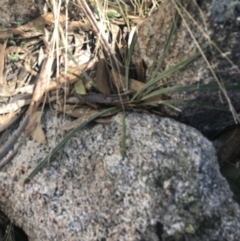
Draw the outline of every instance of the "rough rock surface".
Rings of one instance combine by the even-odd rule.
[[[43,8],[45,1],[46,0],[36,0],[38,1],[30,0],[1,0],[0,11],[0,29],[9,27],[13,26],[17,26],[20,24],[26,23],[29,19],[38,17],[42,12],[43,14]]]
[[[160,70],[161,72],[177,64],[198,52],[202,51],[206,59],[200,57],[186,67],[167,78],[163,79],[162,83],[165,87],[178,86],[183,86],[192,84],[199,87],[204,84],[217,83],[215,78],[210,70],[211,67],[219,82],[225,85],[228,84],[240,84],[240,65],[239,56],[240,26],[239,22],[240,6],[239,2],[232,0],[202,0],[198,1],[186,0],[181,1],[177,0],[164,0],[156,11],[150,16],[139,26],[138,33],[138,39],[135,48],[134,57],[139,76],[144,80],[145,78],[144,71],[148,77],[151,75],[155,56],[157,57],[158,63],[162,56],[165,44],[170,31],[174,16],[177,8],[180,14],[180,19],[163,66]],[[230,110],[231,109],[230,102],[221,91],[211,91],[205,92],[200,91],[191,93],[181,92],[166,95],[167,97],[176,100],[189,100],[194,101],[195,105],[180,105],[182,112],[176,112],[172,109],[166,107],[162,109],[169,114],[176,115],[178,119],[187,124],[193,126],[205,134],[211,134],[212,131],[218,131],[229,125],[234,124],[234,120]],[[240,91],[233,90],[229,90],[227,94],[231,101],[233,106],[238,113],[240,110]],[[219,108],[224,108],[228,111],[219,111]],[[209,108],[202,108],[205,104]]]
[[[220,174],[214,148],[210,142],[194,129],[167,118],[162,118],[151,114],[137,113],[126,113],[126,158],[122,159],[120,152],[122,118],[121,114],[116,115],[110,124],[106,125],[99,124],[90,126],[79,132],[50,163],[27,184],[23,187],[23,180],[50,150],[60,138],[59,127],[64,121],[63,117],[54,118],[49,110],[43,116],[43,124],[48,140],[48,147],[40,145],[29,139],[14,160],[0,172],[0,208],[15,224],[23,229],[29,237],[29,241],[55,241],[102,240],[111,241],[124,240],[129,241],[133,240],[152,241],[162,240],[211,241],[233,241],[240,240],[240,208],[231,198],[232,194],[226,181]]]

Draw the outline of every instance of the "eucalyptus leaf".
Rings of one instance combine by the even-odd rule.
[[[86,90],[84,85],[82,81],[83,80],[78,80],[78,81],[74,83],[74,88],[76,92],[77,93],[81,95],[85,95],[86,94]]]

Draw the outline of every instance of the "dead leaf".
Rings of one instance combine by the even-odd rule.
[[[71,21],[68,26],[68,31],[73,31],[77,32],[77,31],[81,30],[86,32],[91,30],[91,26],[90,25],[80,21]]]
[[[41,126],[40,122],[42,113],[40,112],[42,111],[36,111],[31,115],[28,126],[29,125],[33,128],[30,132],[31,137],[36,141],[41,144],[45,144],[47,143],[46,138]]]
[[[64,125],[59,128],[62,130],[70,130],[75,128],[90,117],[95,114],[99,112],[100,111],[96,110],[86,107],[88,108],[80,108],[74,111],[76,112],[72,113],[68,113],[72,116],[74,115],[76,116],[74,117],[79,116],[78,119],[75,120]]]
[[[79,108],[73,105],[67,105],[61,106],[53,103],[52,108],[57,111],[65,114],[72,117],[77,118],[84,116],[86,114],[87,116],[93,114],[91,115],[95,114],[97,110],[92,109],[92,108],[85,106],[83,106]]]
[[[59,128],[62,130],[70,130],[75,128],[85,121],[90,117],[95,114],[99,112],[99,110],[95,110],[91,108],[87,107],[82,107],[75,110],[74,109],[75,114],[75,118],[76,116],[80,116],[75,120],[64,125]],[[109,117],[114,115],[119,111],[117,110],[110,112],[106,112],[105,114],[101,116],[101,118],[95,120],[95,122],[100,123],[108,124],[111,120],[102,118],[103,117]],[[70,111],[69,115],[73,116],[73,113],[71,112]]]
[[[111,118],[99,118],[95,120],[96,123],[101,124],[110,124],[111,122]]]
[[[112,82],[116,85],[117,85],[120,90],[120,91],[124,91],[125,87],[125,77],[122,75],[113,70],[112,70],[110,74],[111,76],[115,81]],[[134,79],[130,79],[129,82],[130,83],[129,90],[133,92],[135,92],[141,89],[144,85],[145,84],[141,82]]]
[[[44,133],[40,125],[37,125],[37,126],[31,134],[32,138],[36,141],[41,144],[45,144],[44,145],[48,142],[46,142],[46,138]]]
[[[55,20],[54,15],[52,12],[50,12],[36,18],[29,22],[17,28],[15,28],[19,31],[23,31],[38,30],[43,30],[46,24],[54,24]],[[58,19],[59,23],[63,24],[66,20],[66,16],[62,14],[60,14]]]
[[[106,95],[110,95],[111,91],[111,90],[108,83],[108,76],[106,64],[103,58],[100,58],[97,64],[97,69],[96,74],[95,81],[97,88],[102,94]]]
[[[36,18],[29,22],[23,25],[16,28],[10,28],[5,30],[1,30],[0,33],[0,39],[6,39],[11,37],[14,35],[19,35],[22,37],[26,38],[35,37],[43,34],[43,30],[46,24],[54,24],[55,20],[53,13],[50,13],[50,12]],[[58,20],[60,24],[61,24],[65,23],[66,19],[66,17],[64,14],[60,14]]]
[[[0,39],[5,39],[12,38],[14,34],[17,35],[23,35],[24,33],[25,32],[12,28],[8,28],[10,29],[0,30]]]

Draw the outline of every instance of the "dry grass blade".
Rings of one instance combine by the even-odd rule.
[[[125,12],[121,5],[119,0],[116,1],[118,5],[118,11],[119,9],[122,17],[123,17],[125,24],[127,24],[128,29],[130,29],[130,25],[128,16],[126,15],[128,15],[125,9]]]
[[[188,24],[183,16],[181,9],[182,8],[183,8],[181,4],[179,3],[178,5],[177,1],[173,1],[175,5],[175,7],[182,18],[183,22],[189,33],[191,37],[194,41],[198,49],[205,61],[214,78],[218,84],[219,86],[219,88],[227,101],[229,108],[232,114],[234,120],[236,124],[240,123],[240,119],[235,109],[232,104],[232,103],[224,86],[218,78],[212,67],[202,49],[195,37]],[[180,8],[179,6],[180,4]]]
[[[103,48],[107,56],[110,60],[111,65],[117,72],[121,73],[123,69],[120,65],[120,64],[111,48],[108,43],[106,38],[103,35],[103,33],[99,27],[95,18],[91,10],[88,5],[88,3],[84,0],[83,1],[77,0],[77,2],[80,7],[88,19],[95,33],[96,33],[99,38],[101,45]],[[118,82],[113,79],[113,81],[119,93],[120,86],[118,86]]]
[[[49,85],[50,81],[51,70],[54,58],[54,53],[55,39],[53,38],[52,37],[51,44],[48,43],[48,39],[46,37],[45,41],[46,47],[49,51],[48,57],[47,58],[43,64],[41,71],[38,77],[38,79],[33,95],[31,103],[27,112],[28,115],[32,115],[34,111],[38,105],[44,94]],[[47,29],[45,32],[48,37]]]
[[[68,70],[68,72],[73,75],[76,76],[77,76],[77,75],[76,71],[72,71],[72,70],[76,70],[77,69],[78,71],[79,76],[80,74],[83,75],[86,80],[90,82],[91,81],[93,80],[87,75],[87,74],[84,69],[86,69],[88,65],[86,64],[82,65],[84,66],[79,66],[78,62],[76,60],[70,51],[66,50],[67,55],[69,58],[69,59],[73,61],[76,66],[76,67],[71,69],[70,67]],[[61,41],[59,46],[64,47],[63,43]],[[94,64],[95,60],[93,60],[92,65]],[[65,51],[65,48],[62,49]]]
[[[0,110],[0,114],[4,114],[13,112],[17,111],[22,108],[22,107],[30,104],[31,103],[31,99],[26,96],[26,98],[24,97],[21,99],[19,99],[15,101],[14,100],[9,103],[5,105],[1,105]]]
[[[15,132],[13,136],[7,140],[7,142],[3,143],[5,144],[1,146],[0,151],[0,159],[2,159],[11,149],[14,145],[19,136],[21,135],[27,125],[28,125],[29,121],[29,117],[30,116],[26,115],[23,120],[21,124]]]
[[[19,112],[21,111],[14,111],[16,112],[11,112],[5,115],[1,115],[0,118],[0,132],[4,131],[5,130],[10,126],[17,120],[18,120],[20,116],[21,116]]]
[[[3,74],[4,70],[4,66],[5,60],[4,62],[5,52],[6,48],[7,40],[6,40],[3,45],[0,45],[0,87],[5,88],[6,86],[6,81]],[[2,89],[1,92],[3,91]]]

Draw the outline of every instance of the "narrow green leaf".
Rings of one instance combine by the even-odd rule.
[[[149,94],[141,98],[141,100],[146,100],[163,94],[167,94],[177,92],[182,92],[201,91],[218,91],[219,89],[219,87],[217,83],[212,83],[208,84],[204,84],[200,85],[201,84],[194,85],[178,86],[163,88],[157,90],[152,92]],[[228,90],[238,90],[240,89],[240,85],[226,84],[223,86]]]
[[[77,127],[71,131],[65,136],[63,140],[59,142],[59,143],[38,165],[30,174],[24,181],[24,184],[28,183],[50,160],[67,142],[70,138],[74,136],[77,132],[83,128],[88,124],[105,113],[113,111],[117,109],[116,107],[112,107],[104,110],[92,116],[82,123]]]
[[[145,103],[146,106],[151,105],[149,106],[166,105],[172,105],[170,104],[179,105],[186,104],[186,105],[199,107],[209,109],[213,109],[222,111],[226,111],[229,112],[229,108],[225,107],[222,107],[214,106],[207,102],[203,102],[190,100],[164,100],[162,101],[154,101]]]
[[[107,16],[110,22],[113,22],[118,16],[118,14],[116,12],[112,11],[113,12],[109,12],[108,11]]]
[[[122,17],[123,17],[124,21],[128,28],[129,29],[130,29],[130,25],[127,11],[126,6],[124,10],[123,7],[124,5],[120,3],[122,1],[116,0],[118,6],[118,10],[119,10]]]
[[[164,48],[163,53],[159,62],[157,66],[154,70],[150,71],[152,72],[150,79],[150,80],[156,77],[156,76],[163,64],[166,56],[168,52],[172,38],[176,30],[178,21],[179,19],[179,14],[176,10],[176,12],[173,19],[169,34],[168,34],[166,42]],[[154,62],[152,66],[152,67],[155,66],[155,63],[157,59],[157,55],[158,51],[156,51],[155,61]]]
[[[198,53],[194,55],[190,57],[189,57],[181,62],[170,68],[164,71],[148,82],[138,91],[135,94],[132,98],[132,100],[139,99],[141,99],[141,96],[145,90],[152,86],[153,86],[159,81],[162,79],[167,77],[171,75],[177,71],[183,68],[194,60],[200,56],[200,53]]]

